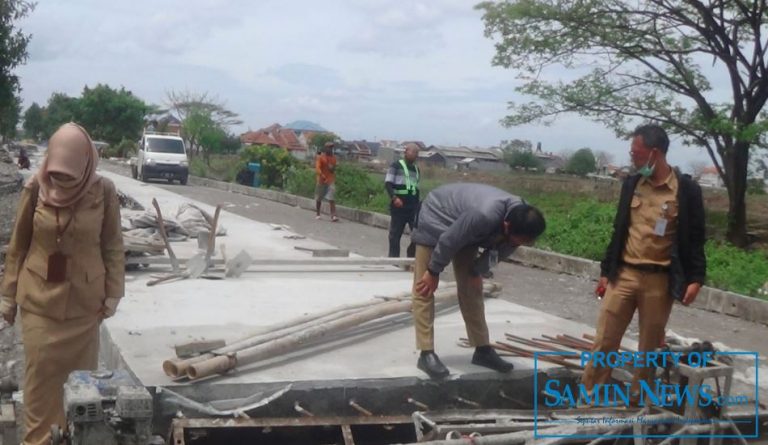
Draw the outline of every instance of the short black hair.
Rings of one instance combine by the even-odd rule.
[[[540,210],[526,203],[522,203],[512,208],[506,216],[505,221],[509,223],[510,227],[509,231],[511,235],[523,236],[527,238],[534,239],[538,238],[546,229],[546,224],[545,219]]]
[[[631,136],[633,137],[641,137],[645,146],[649,148],[658,148],[662,153],[666,154],[669,146],[669,138],[665,130],[661,126],[654,124],[647,124],[636,127]]]

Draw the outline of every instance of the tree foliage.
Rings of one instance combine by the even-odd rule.
[[[120,143],[124,139],[135,140],[140,137],[143,127],[145,114],[149,111],[149,107],[141,100],[123,88],[119,90],[113,89],[107,85],[98,84],[95,88],[85,87],[78,102],[76,117],[81,124],[86,128],[95,140],[102,140],[112,145]]]
[[[658,123],[688,144],[705,147],[728,188],[730,202],[728,239],[741,247],[747,243],[745,195],[750,146],[765,145],[768,120],[764,108],[768,95],[768,77],[766,23],[768,5],[765,0],[699,1],[650,0],[639,2],[624,0],[599,0],[564,2],[557,0],[485,1],[476,7],[482,10],[486,36],[497,39],[494,65],[517,69],[524,83],[517,91],[537,99],[527,103],[510,103],[511,114],[502,121],[509,126],[543,121],[548,122],[558,114],[573,112],[596,120],[615,130],[618,135],[626,135],[637,123],[650,121]],[[557,70],[557,81],[550,81],[543,75],[550,70]],[[563,72],[573,74],[563,79]]]
[[[187,91],[168,91],[166,99],[167,105],[182,122],[182,135],[187,141],[192,154],[194,155],[202,153],[207,165],[210,165],[210,154],[225,151],[225,147],[232,148],[233,144],[228,132],[230,126],[242,124],[238,114],[227,109],[225,103],[207,93],[195,93]]]
[[[543,164],[542,160],[535,156],[535,154],[528,150],[506,150],[504,153],[504,158],[511,168],[521,168],[527,170],[539,170],[543,169]]]
[[[242,163],[242,169],[246,169],[249,162],[257,162],[261,164],[260,178],[262,184],[268,187],[273,187],[284,188],[284,182],[292,168],[296,167],[298,162],[287,150],[263,145],[252,145],[243,149],[240,156]]]
[[[25,62],[28,56],[27,49],[31,36],[22,32],[15,24],[29,14],[34,8],[35,4],[24,0],[3,0],[0,4],[0,138],[11,137],[15,135],[16,126],[19,120],[21,109],[21,102],[18,96],[20,89],[18,76],[12,73],[14,69]]]
[[[26,136],[35,140],[39,139],[43,133],[44,127],[44,109],[34,101],[25,112],[23,118],[23,128]]]
[[[309,147],[311,152],[317,153],[321,152],[327,142],[339,143],[340,139],[336,134],[329,132],[321,132],[321,133],[314,134],[309,142]]]
[[[565,170],[568,173],[584,176],[589,173],[595,172],[597,168],[597,164],[596,159],[591,149],[587,148],[581,148],[574,153],[568,160]]]
[[[47,139],[62,125],[69,122],[77,122],[79,119],[79,98],[70,97],[63,93],[54,93],[49,97],[47,105],[44,111],[43,138]]]

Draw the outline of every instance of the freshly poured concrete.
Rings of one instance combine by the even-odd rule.
[[[103,348],[109,366],[124,365],[146,386],[186,385],[204,383],[172,382],[162,371],[161,362],[174,356],[174,345],[195,340],[219,338],[231,341],[248,334],[261,332],[272,325],[308,314],[363,301],[377,301],[373,297],[400,294],[411,288],[412,274],[392,267],[385,271],[371,272],[356,266],[352,272],[265,272],[247,273],[236,279],[215,280],[197,279],[147,286],[150,274],[146,272],[128,273],[126,280],[126,294],[116,315],[104,323]],[[331,341],[272,360],[242,367],[233,373],[205,381],[212,383],[265,383],[312,381],[321,385],[332,381],[373,380],[392,378],[427,378],[415,366],[417,354],[410,314],[403,314],[351,336],[338,336]],[[225,244],[229,258],[244,248],[253,258],[308,258],[310,253],[295,250],[294,246],[329,248],[333,246],[307,239],[295,240],[283,238],[291,232],[222,211],[219,222],[227,229],[227,236],[217,238],[217,246]],[[579,337],[594,330],[590,327],[498,299],[486,299],[486,311],[492,340],[503,340],[506,332],[528,338],[566,333]],[[460,312],[456,306],[440,312],[435,322],[436,350],[455,376],[489,372],[485,369],[470,364],[472,350],[457,346],[458,339],[466,335]],[[120,176],[102,173],[114,181],[119,189],[130,195],[150,210],[152,197],[157,199],[165,215],[171,216],[179,205],[189,200],[165,190]],[[172,244],[177,256],[187,258],[196,252],[196,240]],[[534,360],[512,357],[516,369],[532,369]],[[198,206],[213,212],[210,206],[196,202]],[[540,362],[539,368],[551,367]],[[332,224],[326,220],[317,224]]]

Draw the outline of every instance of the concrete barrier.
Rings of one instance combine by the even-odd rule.
[[[768,325],[768,301],[704,286],[692,307],[732,316],[750,321]],[[529,247],[521,247],[510,257],[511,261],[556,272],[595,279],[599,278],[600,273],[599,262]],[[191,184],[244,194],[283,203],[304,209],[313,210],[316,202],[312,199],[277,191],[246,186],[190,176],[189,180]],[[343,206],[336,206],[339,217],[363,224],[386,229],[389,225],[390,217],[387,215]]]

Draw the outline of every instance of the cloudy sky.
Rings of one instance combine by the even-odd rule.
[[[562,117],[553,125],[504,128],[498,122],[505,114],[507,101],[517,99],[513,90],[518,84],[513,71],[491,66],[493,42],[484,37],[480,13],[472,9],[477,0],[168,0],[161,2],[146,0],[41,0],[32,14],[19,25],[33,35],[28,63],[16,71],[21,75],[25,108],[34,101],[43,105],[54,91],[78,97],[84,86],[103,82],[113,87],[123,86],[145,101],[162,105],[169,90],[207,92],[225,102],[245,122],[238,132],[301,119],[313,121],[347,139],[418,139],[429,144],[483,146],[498,145],[501,140],[515,138],[541,142],[545,151],[574,150],[584,146],[611,152],[617,162],[627,162],[629,142],[616,139],[611,131],[576,116]],[[686,169],[691,159],[707,159],[696,149],[673,144],[671,160]]]

